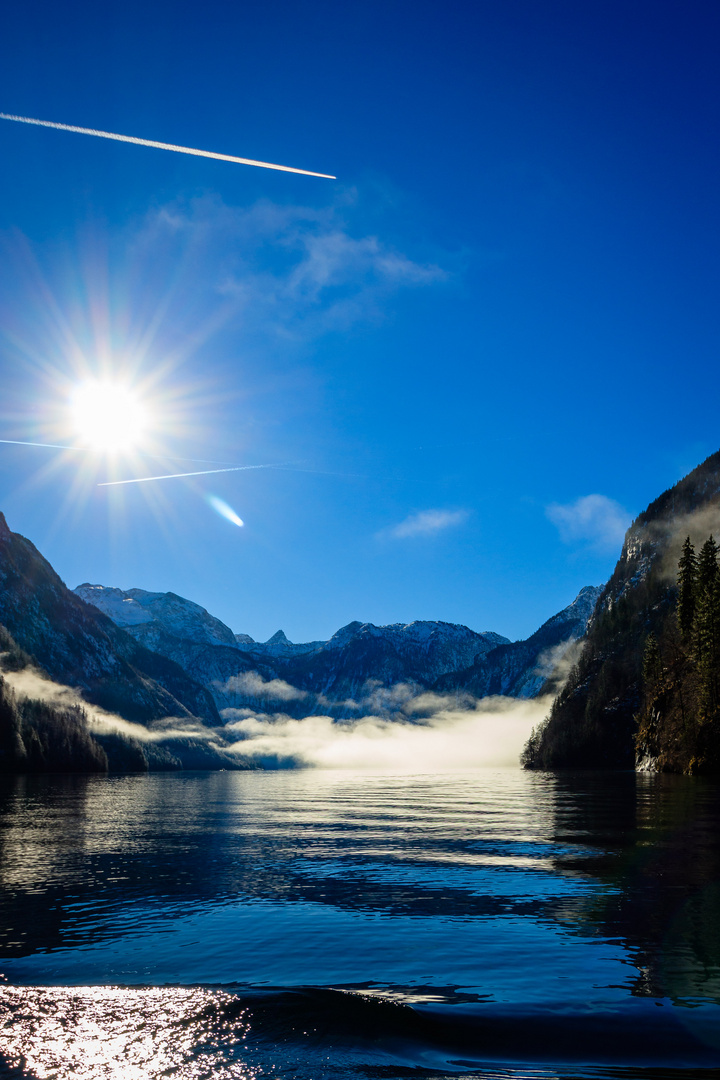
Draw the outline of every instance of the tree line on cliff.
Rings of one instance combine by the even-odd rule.
[[[22,696],[18,697],[6,680],[0,674],[0,772],[103,772],[108,770],[108,759],[104,750],[90,733],[85,711],[78,705],[60,706]],[[0,648],[5,672],[22,670],[29,666],[30,657],[21,650],[4,628],[0,626]]]
[[[535,729],[522,755],[522,764],[529,769],[584,768],[648,768],[677,772],[720,772],[720,576],[717,546],[711,534],[720,528],[720,452],[716,453],[652,502],[629,528],[619,561],[596,606],[578,660],[544,722]]]
[[[720,570],[718,566],[718,546],[711,534],[697,553],[689,535],[685,540],[678,566],[676,598],[673,613],[656,632],[651,632],[646,639],[643,657],[643,700],[639,711],[636,744],[639,762],[645,761],[662,771],[697,773],[720,771]]]
[[[619,703],[621,694],[639,666],[633,736],[634,762],[641,768],[691,774],[720,772],[720,573],[718,545],[711,534],[697,553],[690,536],[685,538],[677,569],[677,581],[658,595],[661,582],[647,583],[638,596],[622,598],[608,613],[602,613],[593,636],[596,651],[581,658],[562,693],[557,698],[546,721],[535,730],[523,752],[522,763],[527,768],[556,767],[580,747],[584,750],[583,765],[603,765],[602,746],[614,718],[607,701]],[[638,610],[645,613],[646,634],[637,636]],[[619,731],[627,757],[627,731]],[[568,714],[574,718],[575,728],[568,727]],[[619,641],[623,641],[623,651],[615,657]],[[577,693],[592,684],[589,694]],[[623,752],[622,742],[615,752]]]

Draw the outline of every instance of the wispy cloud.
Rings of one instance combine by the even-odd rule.
[[[20,698],[24,697],[63,708],[80,707],[88,718],[91,734],[118,734],[142,743],[159,743],[180,739],[218,741],[217,729],[207,728],[200,719],[192,716],[182,717],[168,717],[154,722],[151,727],[124,719],[85,700],[80,691],[64,684],[58,684],[30,666],[18,671],[2,671],[2,678]]]
[[[295,700],[302,700],[308,696],[307,692],[291,685],[284,680],[277,678],[266,680],[257,672],[249,671],[229,678],[220,688],[229,696],[236,695],[240,697],[261,700],[287,702]]]
[[[464,523],[469,515],[468,511],[462,509],[453,511],[436,509],[428,509],[411,514],[397,525],[381,531],[378,535],[399,539],[410,538],[420,536],[431,536],[448,529],[456,527]]]
[[[562,541],[569,544],[584,544],[596,552],[601,553],[620,549],[626,531],[631,521],[631,514],[616,501],[600,494],[591,494],[581,497],[569,504],[551,504],[546,507],[546,516],[557,527]]]
[[[388,298],[401,289],[422,287],[444,281],[449,275],[438,263],[412,258],[375,234],[368,234],[354,222],[354,193],[346,192],[334,204],[320,209],[296,205],[283,206],[262,200],[249,207],[232,207],[215,198],[197,199],[187,204],[167,206],[151,216],[138,242],[148,253],[177,250],[179,266],[192,254],[192,266],[219,300],[241,316],[245,332],[272,332],[281,337],[305,340],[383,316]]]

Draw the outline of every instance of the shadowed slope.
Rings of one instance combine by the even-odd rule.
[[[144,648],[95,608],[87,604],[67,588],[53,569],[29,540],[9,530],[4,516],[0,513],[0,623],[6,626],[18,645],[27,652],[48,675],[62,683],[82,689],[87,700],[131,720],[145,722],[167,716],[199,716],[211,723],[219,723],[217,710],[208,692],[185,673],[177,664]]]

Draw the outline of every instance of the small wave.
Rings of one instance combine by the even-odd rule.
[[[241,993],[233,1008],[245,1010],[252,1017],[253,1037],[270,1041],[298,1040],[307,1046],[380,1047],[409,1062],[427,1061],[430,1056],[467,1068],[487,1062],[561,1064],[689,1068],[720,1068],[720,1009],[709,1007],[699,1010],[704,1022],[691,1010],[680,1010],[667,1003],[637,1000],[615,1010],[599,1011],[574,1007],[548,1009],[506,1008],[468,998],[443,1004],[410,1004],[373,993],[312,987],[273,992]]]

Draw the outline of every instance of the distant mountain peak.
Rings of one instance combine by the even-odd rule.
[[[285,644],[289,645],[292,644],[287,637],[282,629],[280,629],[264,644],[270,645],[281,644]]]
[[[122,627],[134,626],[155,621],[153,615],[147,611],[132,597],[117,588],[88,583],[83,583],[74,590],[75,594],[86,602],[91,604],[110,617],[115,624]]]
[[[332,647],[335,645],[341,645],[345,643],[353,637],[365,627],[374,625],[355,620],[338,629],[327,642],[327,647]]]
[[[227,626],[201,606],[172,592],[150,592],[136,587],[125,591],[116,588],[85,583],[74,590],[82,599],[98,608],[106,614],[118,625],[125,627],[156,623],[176,638],[212,644],[236,646],[235,635]]]

